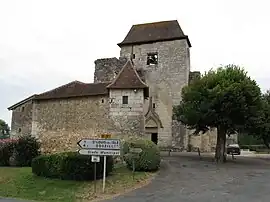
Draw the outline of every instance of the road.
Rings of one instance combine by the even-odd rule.
[[[241,156],[237,156],[235,161],[230,160],[224,165],[218,165],[212,161],[212,158],[208,155],[200,160],[197,155],[183,154],[170,157],[166,157],[162,164],[162,170],[160,174],[152,183],[147,186],[111,200],[106,200],[106,202],[162,202],[218,202],[270,202],[270,160],[262,159],[258,159],[253,157]]]
[[[196,153],[172,153],[171,157],[164,157],[162,163],[160,174],[148,185],[126,194],[103,202],[178,202],[270,202],[270,157],[265,155],[261,159],[259,155],[255,158],[253,155],[236,156],[236,160],[229,159],[227,163],[218,165],[212,161],[212,156],[208,154],[202,154],[201,160]],[[14,200],[0,199],[0,202],[24,202]]]

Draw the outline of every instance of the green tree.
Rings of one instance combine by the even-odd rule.
[[[256,120],[247,125],[246,130],[248,134],[253,136],[260,140],[266,145],[269,150],[270,148],[270,91],[267,91],[262,97],[262,107],[258,116]]]
[[[7,138],[10,136],[10,129],[8,125],[4,120],[0,119],[0,139]]]
[[[245,129],[249,122],[254,123],[254,117],[257,117],[257,113],[261,106],[261,93],[260,89],[254,80],[251,79],[243,69],[235,65],[220,66],[217,70],[211,70],[202,76],[201,78],[194,81],[189,85],[183,88],[182,93],[182,100],[180,104],[174,108],[174,116],[180,121],[191,129],[195,129],[195,134],[198,134],[200,131],[205,132],[211,128],[217,128],[217,139],[215,157],[217,162],[225,162],[226,160],[225,148],[226,142],[226,134],[230,135],[235,132]]]

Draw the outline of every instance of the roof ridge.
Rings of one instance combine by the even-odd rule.
[[[178,23],[178,20],[165,20],[161,21],[157,21],[153,22],[143,23],[134,24],[133,26],[145,25],[154,24],[163,23],[168,22],[172,22],[177,21]]]
[[[47,93],[53,92],[61,88],[65,87],[74,83],[81,84],[85,84],[85,83],[75,80],[73,81],[68,83],[60,86],[51,90],[46,91],[40,94],[36,94],[39,96],[43,95]]]
[[[141,78],[138,73],[133,64],[131,62],[132,66],[132,67],[136,75],[140,82],[146,86],[148,86]]]
[[[11,105],[13,106],[8,107],[8,110],[12,110],[13,109],[17,107],[15,106],[18,106],[27,102],[33,98],[34,98],[39,94],[32,94],[32,95],[20,101],[15,104]]]
[[[135,68],[134,67],[134,66],[131,60],[129,58],[128,61],[126,63],[115,78],[114,79],[107,87],[108,88],[112,87],[122,74],[124,71],[128,66],[129,65],[130,65],[137,78],[141,83],[142,84],[146,87],[148,87],[148,85],[144,82],[142,81]]]
[[[179,40],[187,40],[188,46],[191,47],[191,44],[188,37],[184,32],[181,27],[177,19],[173,20],[171,20],[152,22],[137,24],[132,25],[130,29],[125,37],[122,42],[116,44],[120,47],[128,45],[135,45],[151,43],[166,41]]]

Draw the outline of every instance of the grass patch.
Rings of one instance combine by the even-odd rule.
[[[116,194],[122,193],[134,187],[142,186],[144,184],[149,181],[150,178],[155,175],[155,173],[135,172],[135,177],[133,181],[132,172],[125,167],[121,166],[116,168],[115,168],[111,175],[106,179],[106,188],[105,193],[102,193],[102,180],[97,181],[96,188],[97,192],[94,195],[94,182],[85,182],[69,181],[65,181],[54,179],[48,179],[40,177],[33,175],[30,168],[24,168],[0,167],[0,196],[5,197],[25,199],[39,201],[44,201],[49,202],[51,201],[64,202],[87,201],[99,198],[106,198]]]

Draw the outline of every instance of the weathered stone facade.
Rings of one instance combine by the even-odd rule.
[[[109,110],[108,103],[108,96],[91,96],[93,97],[76,98],[42,101],[35,103],[35,115],[32,122],[38,126],[32,131],[33,135],[39,138],[42,143],[43,152],[53,152],[60,151],[75,150],[77,147],[76,143],[82,138],[96,137],[100,134],[107,132],[106,127],[108,124],[108,115]]]
[[[12,119],[11,123],[12,127],[11,134],[12,137],[20,136],[22,134],[31,134],[32,122],[32,111],[33,105],[31,100],[29,100],[13,110],[12,113]]]
[[[103,82],[109,82],[113,80],[120,71],[127,61],[127,58],[120,58],[118,59],[115,57],[111,58],[109,58],[97,59],[95,62],[94,83]]]
[[[184,86],[188,85],[191,79],[198,76],[200,72],[190,73],[190,49],[191,45],[188,38],[181,29],[177,21],[167,21],[133,26],[124,41],[120,43],[120,57],[97,59],[95,63],[94,83],[84,83],[75,81],[42,94],[33,96],[28,102],[17,103],[8,109],[13,110],[11,131],[18,136],[17,130],[21,127],[21,133],[30,133],[41,140],[43,153],[73,150],[78,149],[76,142],[82,138],[98,137],[102,134],[109,133],[118,138],[139,137],[150,139],[160,146],[172,146],[186,150],[189,144],[200,147],[202,151],[210,151],[215,142],[215,136],[207,134],[194,137],[190,136],[190,132],[180,123],[173,119],[173,107],[181,102],[181,91]],[[24,112],[19,112],[24,105]]]
[[[201,152],[211,152],[215,150],[217,135],[217,133],[216,128],[211,128],[210,130],[203,134],[201,133],[197,135],[195,135],[191,134],[195,131],[191,130],[188,130],[189,138],[189,146],[190,144],[192,148],[190,149],[197,151],[197,148],[199,148]]]
[[[145,81],[149,86],[150,92],[150,96],[153,97],[153,101],[157,107],[155,109],[163,125],[163,128],[158,128],[158,134],[159,144],[164,145],[162,146],[171,145],[172,140],[180,147],[185,147],[186,144],[184,140],[186,135],[186,130],[183,129],[183,126],[179,126],[181,133],[172,134],[173,123],[172,122],[172,110],[174,105],[178,105],[181,100],[181,90],[184,86],[188,85],[190,68],[189,46],[186,40],[175,40],[173,41],[159,42],[148,44],[143,44],[131,46],[125,46],[121,48],[120,55],[122,57],[130,57],[131,53],[133,53],[135,57],[133,60],[135,68],[144,70]],[[147,65],[147,55],[150,53],[156,53],[158,58],[158,63],[154,65]],[[181,145],[176,139],[181,139]]]
[[[133,91],[131,90],[125,90],[115,89],[111,90],[110,91],[110,98],[111,100],[109,112],[111,118],[117,127],[121,129],[122,130],[117,133],[124,134],[130,136],[139,136],[143,137],[144,133],[144,110],[143,112],[144,99],[143,90],[141,89]],[[128,99],[128,104],[122,104],[122,97],[127,95]]]

